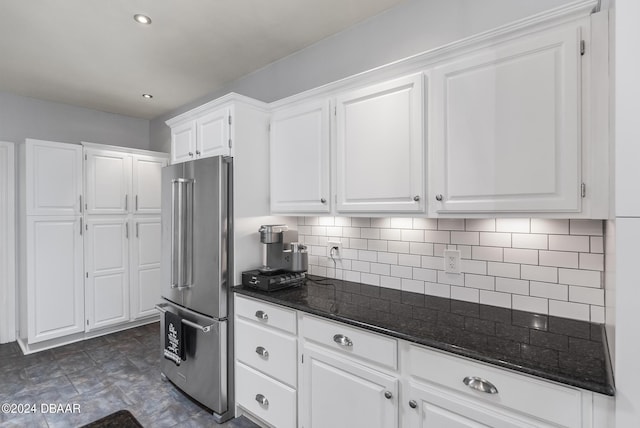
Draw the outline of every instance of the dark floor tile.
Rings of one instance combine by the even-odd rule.
[[[21,350],[17,342],[11,342],[4,344],[0,344],[0,358],[3,358],[11,356],[21,356],[22,354]]]
[[[70,374],[92,368],[96,368],[96,364],[89,356],[85,351],[78,351],[73,353],[65,354],[64,357],[57,360],[59,366],[65,374]]]

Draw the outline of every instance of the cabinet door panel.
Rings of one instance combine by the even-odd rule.
[[[422,124],[423,96],[421,75],[415,75],[337,96],[337,210],[342,212],[363,211],[392,212],[396,211],[419,212],[424,210],[424,157]]]
[[[579,33],[577,27],[509,42],[436,68],[431,73],[433,107],[429,109],[431,130],[430,151],[431,197],[439,196],[432,206],[436,212],[493,211],[580,211],[580,72]]]
[[[135,319],[158,314],[154,308],[156,304],[160,302],[160,290],[161,276],[160,271],[161,249],[161,221],[159,216],[154,217],[134,218],[134,225],[135,232],[133,237],[132,246],[131,287],[131,304],[132,318]]]
[[[27,215],[76,215],[80,213],[81,209],[80,201],[82,192],[82,147],[78,145],[35,140],[26,140],[26,181]]]
[[[86,210],[88,214],[124,214],[129,211],[132,200],[130,185],[131,157],[123,153],[85,149],[86,159],[85,169],[87,190],[86,195]]]
[[[304,427],[317,428],[339,426],[357,428],[390,428],[398,426],[398,381],[392,377],[317,349],[305,344],[303,370],[303,388],[302,392]],[[391,394],[390,398],[385,397],[386,391]]]
[[[26,242],[27,254],[27,290],[28,342],[35,343],[84,331],[83,255],[83,246],[81,230],[81,218],[74,216],[45,217],[35,216],[27,218]]]
[[[171,128],[171,157],[172,163],[178,163],[188,161],[194,159],[196,148],[196,128],[195,121],[191,121],[191,122]]]
[[[87,218],[87,231],[86,268],[88,275],[86,280],[87,308],[88,328],[93,329],[129,321],[129,268],[128,255],[129,235],[128,218],[124,216],[110,216],[112,217]]]
[[[137,156],[133,160],[133,212],[137,214],[159,214],[161,209],[161,168],[167,165],[167,160],[160,158],[143,157]]]
[[[302,213],[312,212],[325,213],[330,211],[329,152],[329,102],[324,100],[320,102],[315,102],[275,113],[272,118],[270,133],[271,212]]]
[[[230,111],[227,107],[205,115],[197,120],[197,156],[202,157],[209,157],[219,155],[229,155],[230,151],[229,144],[230,133],[229,132],[230,127],[229,123]]]

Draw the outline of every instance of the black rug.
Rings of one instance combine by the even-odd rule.
[[[102,418],[83,426],[82,428],[143,428],[143,427],[128,410],[121,410]]]

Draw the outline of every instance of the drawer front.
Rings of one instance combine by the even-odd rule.
[[[266,422],[278,428],[294,428],[296,424],[296,391],[241,363],[236,363],[236,400],[238,404]]]
[[[464,358],[448,355],[413,345],[409,347],[408,366],[409,373],[417,381],[440,385],[487,402],[499,405],[566,427],[582,427],[582,395],[580,390],[555,384],[475,362]],[[489,382],[498,391],[493,393],[484,392],[473,387],[489,387],[484,381]],[[465,377],[470,385],[465,384]]]
[[[288,332],[292,334],[296,334],[296,311],[262,301],[244,297],[236,294],[235,307],[235,311],[237,316],[256,322],[261,325],[273,327]]]
[[[283,334],[273,329],[265,328],[240,318],[235,324],[236,346],[236,357],[239,361],[295,388],[297,381],[297,341],[295,337]]]
[[[302,329],[305,339],[309,340],[351,356],[395,370],[397,369],[397,357],[398,353],[396,340],[341,323],[317,318],[305,314],[302,318]]]

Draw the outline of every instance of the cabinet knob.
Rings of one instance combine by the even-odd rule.
[[[443,199],[443,198],[442,194],[439,194],[435,196],[435,199],[438,201],[442,201]]]
[[[497,388],[490,382],[484,379],[478,377],[472,376],[468,376],[463,379],[463,383],[469,387],[478,391],[490,394],[497,394],[498,392]]]
[[[264,406],[268,406],[269,403],[267,399],[264,395],[260,394],[255,395],[255,399],[260,405]]]
[[[320,201],[323,205],[324,204],[326,203],[326,199],[325,198],[321,198]]]
[[[260,310],[255,313],[256,318],[264,320],[268,320],[268,315],[264,311]]]
[[[348,337],[341,334],[337,334],[333,336],[334,343],[335,342],[340,345],[346,347],[351,347],[353,346],[353,342]]]
[[[269,353],[264,347],[260,346],[258,346],[255,351],[256,351],[256,353],[262,357],[267,358],[268,358],[269,354]]]
[[[188,152],[188,155],[191,157],[193,157],[193,152]]]
[[[421,196],[417,195],[413,197],[413,200],[417,202],[420,201],[420,197]]]
[[[391,399],[393,395],[392,394],[390,391],[385,391],[384,395],[386,399]]]
[[[417,402],[414,400],[410,400],[409,402],[409,406],[414,409],[417,408]]]
[[[195,154],[196,152],[196,155],[200,155],[202,153],[200,151],[196,150]]]

